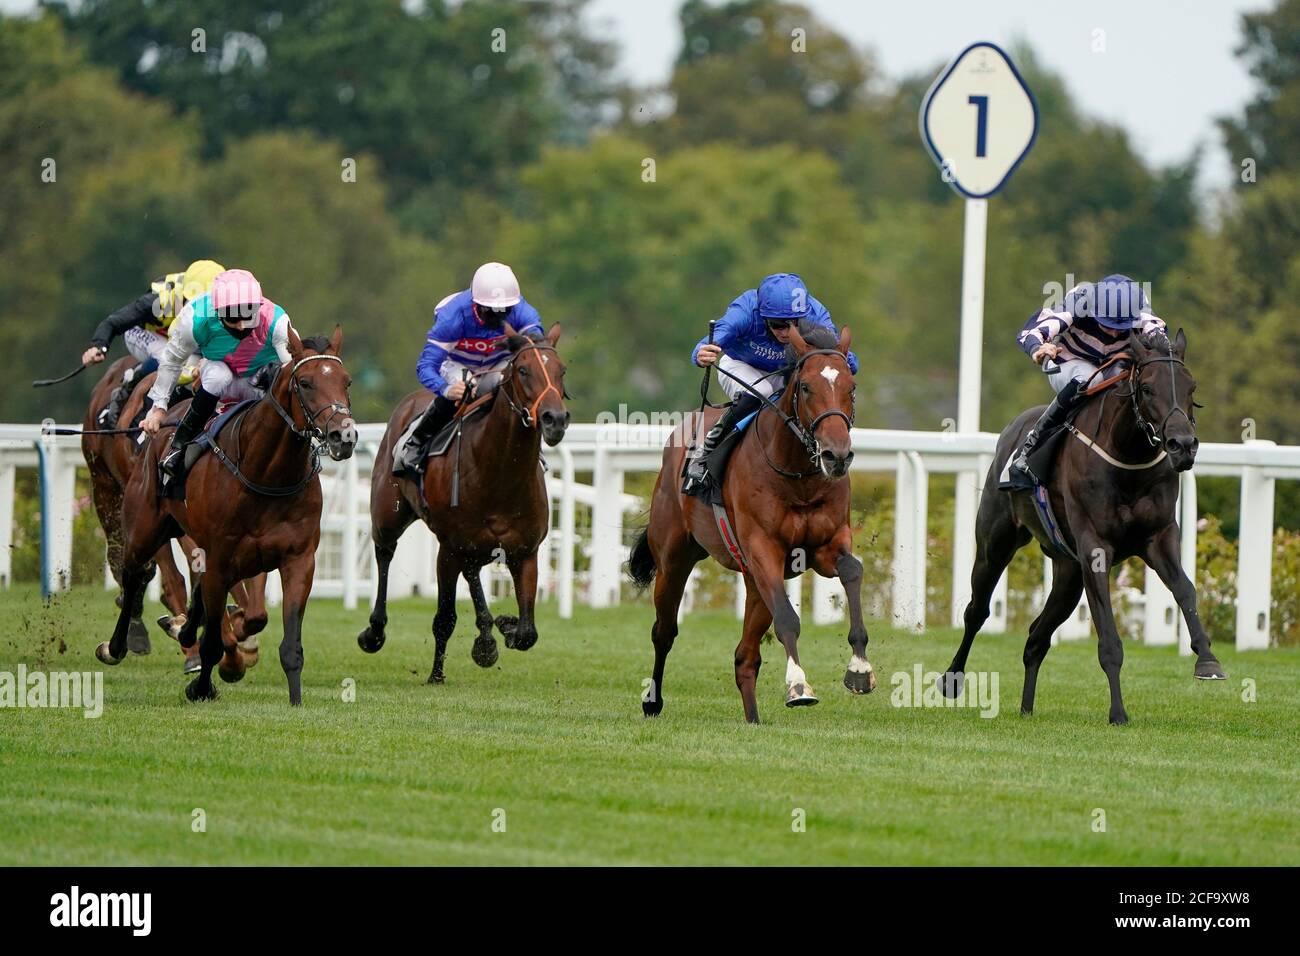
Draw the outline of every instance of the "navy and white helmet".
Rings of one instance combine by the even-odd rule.
[[[1125,331],[1135,326],[1143,313],[1150,311],[1150,305],[1140,284],[1129,277],[1119,274],[1113,274],[1096,283],[1087,282],[1079,284],[1066,294],[1062,308],[1076,318],[1091,318],[1107,328],[1119,331]]]

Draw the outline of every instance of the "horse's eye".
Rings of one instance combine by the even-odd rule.
[[[806,383],[801,383],[800,387],[804,394],[811,394],[811,387]]]
[[[302,388],[306,390],[311,390],[315,388],[312,382],[304,379],[299,381]]]
[[[527,367],[521,367],[519,370],[520,375],[523,377],[527,377],[531,374]]]
[[[1152,387],[1144,383],[1141,387],[1141,393],[1145,395],[1149,395],[1153,393]]]

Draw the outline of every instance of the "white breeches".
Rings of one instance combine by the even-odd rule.
[[[784,384],[784,378],[780,375],[774,375],[764,378],[767,373],[746,363],[723,354],[718,361],[718,368],[742,379],[768,398]],[[751,394],[733,379],[725,375],[718,375],[718,380],[725,394],[733,400],[742,395]]]
[[[238,378],[225,362],[203,359],[200,364],[200,375],[201,385],[204,391],[219,398],[224,402],[232,402],[261,397],[262,392],[251,384],[250,378]]]
[[[158,334],[139,327],[135,327],[127,330],[122,336],[123,342],[129,353],[140,362],[144,362],[151,358],[161,361],[163,354],[168,342],[167,336]]]

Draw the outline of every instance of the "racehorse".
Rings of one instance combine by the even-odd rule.
[[[787,654],[787,707],[814,704],[818,701],[800,664],[797,647],[801,621],[785,593],[784,580],[810,568],[825,577],[839,577],[845,590],[850,616],[849,642],[853,650],[843,683],[852,693],[869,693],[877,682],[866,652],[868,637],[861,610],[862,563],[852,555],[849,519],[850,484],[846,479],[852,458],[850,433],[854,412],[855,385],[846,360],[851,336],[846,326],[837,340],[829,330],[806,326],[790,330],[793,363],[778,401],[766,403],[738,440],[723,478],[722,495],[728,527],[722,528],[709,504],[682,493],[679,480],[688,433],[706,431],[721,414],[713,409],[688,417],[669,438],[653,494],[649,523],[637,536],[627,565],[633,581],[643,588],[654,581],[653,682],[643,697],[643,714],[654,717],[662,711],[664,665],[678,631],[678,609],[688,577],[695,565],[709,555],[730,570],[743,572],[747,598],[741,640],[735,651],[735,676],[747,722],[759,723],[755,689],[761,662],[760,639],[771,624]]]
[[[127,356],[111,364],[92,393],[82,428],[82,452],[91,476],[93,503],[107,542],[107,556],[110,569],[120,588],[122,539],[121,508],[125,486],[139,459],[135,434],[123,434],[137,416],[154,378],[150,375],[137,384],[117,421],[99,425],[98,412],[108,404],[110,395],[121,383],[124,372],[134,364],[134,358]],[[255,660],[257,645],[255,637],[267,623],[265,600],[265,575],[235,585],[236,604],[228,607],[223,632],[228,641],[242,642],[246,655]],[[159,549],[154,560],[161,578],[163,603],[170,613],[158,622],[174,640],[186,621],[186,583],[175,563],[170,542]],[[144,595],[141,591],[128,628],[128,648],[134,653],[149,653],[148,632],[142,620]],[[186,672],[198,669],[197,647],[187,659]],[[193,543],[183,539],[182,548],[185,554],[193,554]]]
[[[475,608],[478,633],[470,654],[479,667],[491,667],[499,657],[492,631],[494,623],[510,649],[526,651],[538,640],[534,614],[537,579],[537,550],[548,532],[550,508],[540,456],[541,440],[553,447],[563,438],[570,416],[564,405],[565,366],[555,349],[562,330],[557,322],[543,337],[530,338],[514,333],[507,324],[506,348],[513,352],[494,392],[483,387],[484,394],[462,409],[460,436],[449,451],[426,460],[422,483],[392,475],[393,450],[410,423],[433,399],[428,391],[414,392],[401,401],[391,417],[373,467],[371,493],[372,536],[378,568],[378,590],[368,625],[358,636],[359,647],[375,654],[386,642],[388,572],[400,536],[413,521],[421,517],[438,539],[437,573],[438,607],[432,625],[436,651],[428,683],[443,683],[446,646],[456,626],[455,592],[458,575],[466,579]],[[481,584],[481,567],[504,559],[513,579],[519,616],[492,616]]]
[[[1187,340],[1181,328],[1172,343],[1164,336],[1130,335],[1124,370],[1090,387],[1094,395],[1081,409],[1068,429],[1046,488],[1050,510],[1061,533],[1059,541],[1046,529],[1031,492],[998,490],[998,475],[1043,410],[1041,406],[1022,413],[1001,434],[976,517],[977,556],[971,580],[972,597],[965,611],[963,640],[940,684],[949,698],[961,694],[961,678],[973,640],[988,616],[991,593],[1016,551],[1035,537],[1053,564],[1052,588],[1042,611],[1031,626],[1024,652],[1025,677],[1021,714],[1032,714],[1038,670],[1050,646],[1052,633],[1066,620],[1085,590],[1098,637],[1098,657],[1110,685],[1110,724],[1128,723],[1120,688],[1123,648],[1111,606],[1109,572],[1119,561],[1140,556],[1171,591],[1186,621],[1196,660],[1194,676],[1200,679],[1226,679],[1197,613],[1195,588],[1180,565],[1180,534],[1175,518],[1180,473],[1192,468],[1198,447],[1194,415],[1196,383],[1184,363]]]
[[[348,404],[349,375],[339,356],[343,338],[339,328],[329,340],[309,338],[307,346],[289,329],[290,362],[278,369],[265,395],[222,430],[210,452],[197,460],[187,478],[184,502],[159,497],[157,462],[170,444],[170,430],[153,437],[127,485],[123,505],[123,607],[111,640],[100,644],[96,654],[105,665],[123,660],[130,608],[148,579],[150,557],[170,539],[187,533],[202,551],[205,569],[198,575],[188,619],[178,639],[190,647],[202,622],[201,669],[184,693],[191,702],[216,697],[210,671],[220,662],[222,678],[232,682],[242,677],[246,664],[239,646],[223,648],[221,625],[225,597],[234,583],[278,568],[282,577],[284,635],[278,651],[287,679],[291,704],[301,704],[302,624],[314,574],[322,505],[319,469],[320,441],[337,461],[351,456],[357,437]],[[168,419],[177,420],[182,410],[174,408]]]

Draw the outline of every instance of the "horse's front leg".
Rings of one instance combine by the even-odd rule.
[[[1076,539],[1083,571],[1083,582],[1098,637],[1098,654],[1099,662],[1109,682],[1111,702],[1109,720],[1112,725],[1128,724],[1128,716],[1123,704],[1120,683],[1120,675],[1124,654],[1123,646],[1114,617],[1111,600],[1109,573],[1114,557],[1113,550],[1094,533],[1079,533]]]
[[[1155,571],[1174,597],[1182,613],[1188,628],[1191,646],[1198,656],[1193,674],[1198,679],[1219,680],[1226,679],[1226,675],[1210,647],[1210,640],[1203,627],[1198,615],[1196,589],[1181,567],[1179,532],[1177,525],[1170,524],[1150,540],[1144,557],[1148,566]]]
[[[839,577],[845,592],[850,625],[848,637],[851,653],[844,678],[844,686],[853,694],[866,694],[875,689],[877,681],[872,667],[867,658],[868,633],[863,619],[861,594],[863,565],[851,552],[851,534],[846,527],[831,543],[817,552],[814,567],[815,571],[825,577]]]
[[[774,632],[787,653],[786,681],[787,685],[786,706],[791,707],[817,704],[818,700],[800,664],[797,647],[800,630],[800,620],[786,593],[784,585],[784,572],[786,565],[786,555],[777,542],[768,540],[745,544],[749,549],[749,573],[760,596],[771,612]]]
[[[280,566],[283,590],[283,636],[279,648],[280,660],[287,680],[291,705],[298,706],[302,703],[301,673],[304,661],[304,653],[302,643],[302,624],[314,576],[315,564],[315,546],[310,550],[294,555]]]
[[[538,636],[534,619],[534,612],[537,584],[537,550],[522,556],[510,556],[507,561],[513,580],[518,606],[518,619],[511,628],[507,618],[498,618],[497,623],[504,635],[506,647],[524,652],[536,643]]]
[[[481,577],[481,568],[466,567],[461,573],[468,585],[475,610],[475,621],[478,633],[471,650],[471,658],[480,667],[489,668],[497,662],[499,653],[493,630],[494,620],[483,587]]]

